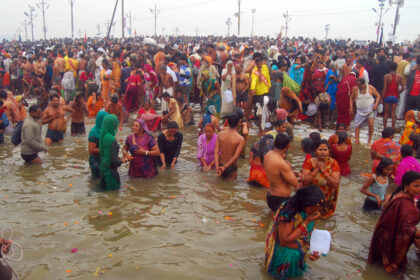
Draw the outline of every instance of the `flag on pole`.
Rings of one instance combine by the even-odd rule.
[[[86,43],[87,39],[87,35],[85,30],[85,36],[84,40]]]
[[[379,33],[380,27],[379,23],[378,25],[376,34],[378,35]]]
[[[136,37],[136,28],[134,32],[134,37]]]

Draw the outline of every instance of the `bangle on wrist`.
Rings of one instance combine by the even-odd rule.
[[[146,151],[145,155],[148,156],[148,151]]]

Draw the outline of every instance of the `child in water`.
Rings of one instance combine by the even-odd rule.
[[[363,211],[367,212],[381,210],[384,204],[385,200],[385,193],[388,186],[390,178],[392,174],[394,168],[394,164],[392,160],[386,157],[383,157],[380,162],[374,174],[368,180],[359,191],[369,196],[365,200],[363,207]]]

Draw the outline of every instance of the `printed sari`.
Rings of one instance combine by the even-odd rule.
[[[322,213],[322,218],[325,219],[331,217],[335,213],[336,205],[338,197],[339,187],[332,187],[327,184],[327,180],[319,170],[314,177],[311,183],[312,184],[317,186],[321,189],[324,194],[325,198],[325,205],[324,209]],[[336,160],[330,157],[326,160],[325,165],[325,172],[331,175],[331,174],[336,172],[340,172],[340,167]],[[312,159],[306,161],[303,166],[303,169],[308,170],[312,172],[314,170],[313,161]]]
[[[307,227],[307,233],[299,235],[299,236],[295,242],[298,246],[298,249],[294,249],[286,247],[281,247],[278,236],[278,229],[279,225],[284,218],[287,218],[287,211],[282,211],[286,204],[287,203],[283,203],[276,212],[273,222],[270,226],[266,240],[265,251],[265,269],[268,274],[278,279],[286,279],[290,277],[301,277],[306,269],[305,256],[309,248],[310,240],[310,236],[314,228],[314,222],[309,223]],[[293,219],[294,225],[294,229],[306,219],[306,213],[302,212],[297,212]]]

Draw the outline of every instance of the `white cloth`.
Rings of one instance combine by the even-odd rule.
[[[233,100],[233,95],[231,89],[232,80],[232,75],[234,75],[235,75],[235,71],[236,70],[232,69],[232,74],[227,74],[225,79],[223,81],[222,79],[221,87],[222,99],[221,110],[221,114],[222,116],[226,116],[233,112],[235,108]],[[227,73],[227,69],[226,68],[222,70],[222,76],[226,74]],[[232,97],[231,101],[229,101],[230,97],[226,94],[229,90],[228,95],[229,93]]]
[[[161,101],[161,109],[162,113],[164,111],[169,111],[168,103],[162,98]],[[171,87],[166,89],[165,90],[164,88],[162,93],[166,92],[171,96],[173,96],[173,88]]]
[[[178,82],[176,81],[178,80],[176,74],[171,68],[167,66],[167,73],[170,74],[174,82]]]

